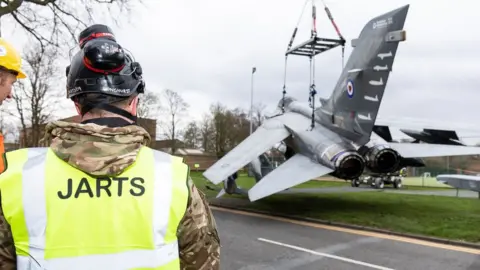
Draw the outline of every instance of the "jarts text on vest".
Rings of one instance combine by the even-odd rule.
[[[82,193],[91,198],[105,196],[112,197],[112,189],[113,191],[117,190],[116,196],[120,197],[125,195],[138,196],[144,195],[145,191],[144,185],[145,181],[142,177],[134,177],[130,179],[127,177],[100,177],[95,179],[93,187],[92,188],[92,182],[90,182],[84,176],[80,181],[75,181],[70,177],[67,182],[66,192],[58,191],[58,197],[61,199],[68,199],[72,197],[79,198]]]

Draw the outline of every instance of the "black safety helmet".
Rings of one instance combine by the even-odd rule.
[[[86,42],[93,39],[98,38],[103,38],[111,40],[116,42],[116,39],[111,28],[105,25],[99,24],[95,24],[91,26],[90,26],[85,29],[79,34],[78,41],[80,48],[83,48]]]
[[[71,61],[71,65],[66,68],[67,82],[67,97],[78,103],[82,106],[81,114],[83,115],[94,108],[102,109],[117,114],[121,115],[130,119],[136,122],[136,117],[125,111],[110,104],[123,100],[140,93],[144,93],[145,83],[142,77],[142,70],[140,64],[134,61],[133,57],[124,51],[124,49],[116,42],[114,37],[109,35],[103,35],[99,32],[91,31],[87,28],[80,34],[83,38],[92,36],[92,34],[97,36],[86,40],[81,46],[82,49],[75,55]],[[85,94],[98,94],[89,97]]]

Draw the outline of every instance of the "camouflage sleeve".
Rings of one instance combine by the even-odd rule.
[[[16,263],[16,256],[14,243],[13,238],[10,227],[5,218],[0,203],[0,270],[17,270]],[[0,198],[1,200],[1,193]]]
[[[178,233],[180,254],[181,270],[220,270],[220,242],[215,221],[204,194],[195,187],[189,176],[188,183],[190,191],[190,198],[186,213],[180,224]]]

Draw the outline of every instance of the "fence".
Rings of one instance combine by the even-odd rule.
[[[480,175],[480,172],[467,170],[463,169],[450,168],[434,167],[419,167],[417,168],[408,168],[408,175],[414,177],[421,177],[426,173],[430,174],[431,177],[436,177],[437,175],[444,174],[459,174],[476,175]]]

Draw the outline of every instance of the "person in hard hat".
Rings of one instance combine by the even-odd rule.
[[[12,94],[12,90],[13,84],[19,79],[27,78],[25,74],[21,69],[22,61],[21,57],[17,50],[8,42],[4,39],[0,37],[0,106],[7,98],[11,98]]]
[[[400,170],[400,176],[405,177],[407,176],[407,169],[408,168],[404,167]]]
[[[85,43],[83,47],[73,58],[67,72],[67,97],[72,100],[81,118],[81,123],[54,121],[46,126],[46,139],[51,142],[48,147],[22,149],[6,153],[8,168],[0,176],[1,207],[0,216],[0,269],[31,269],[32,265],[51,270],[74,270],[78,269],[103,270],[130,269],[219,269],[220,243],[214,218],[204,196],[194,185],[189,176],[189,168],[181,158],[147,147],[151,139],[146,130],[136,125],[136,113],[139,100],[138,95],[144,93],[145,89],[141,66],[116,42],[99,35]]]
[[[0,37],[0,105],[2,105],[5,100],[12,97],[12,92],[13,84],[19,79],[27,78],[25,74],[22,70],[21,67],[22,62],[20,54],[17,51],[11,44],[4,39]],[[4,136],[0,132],[0,154],[5,153],[4,142]],[[0,160],[0,172],[4,169],[4,165],[2,160]]]

